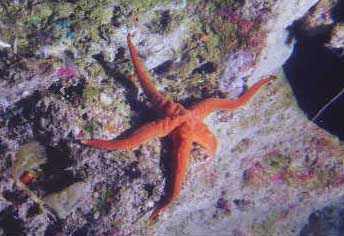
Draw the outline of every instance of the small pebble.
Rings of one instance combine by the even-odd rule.
[[[111,97],[104,93],[101,93],[100,96],[100,100],[103,104],[108,106],[112,104],[113,101]]]
[[[100,212],[98,211],[94,213],[93,217],[95,220],[99,219],[100,216]]]

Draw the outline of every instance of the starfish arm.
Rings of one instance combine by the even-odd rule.
[[[189,135],[183,135],[183,128],[179,128],[171,135],[173,151],[171,157],[171,168],[172,172],[170,178],[167,183],[167,192],[158,205],[153,211],[150,216],[147,222],[148,225],[152,225],[160,213],[162,211],[166,209],[172,201],[174,201],[180,193],[189,161],[189,157],[192,146],[192,141]]]
[[[197,104],[190,109],[194,111],[194,112],[202,118],[206,116],[210,113],[219,110],[229,110],[237,108],[243,105],[249,101],[252,96],[256,93],[259,88],[273,79],[275,78],[273,77],[268,77],[257,82],[242,95],[237,99],[230,99],[210,98],[205,100]]]
[[[144,66],[141,61],[139,57],[136,49],[134,45],[131,40],[131,36],[132,35],[128,34],[127,39],[127,41],[130,53],[131,59],[135,69],[137,75],[144,92],[148,98],[153,104],[155,106],[157,106],[157,108],[163,107],[165,103],[167,103],[169,100],[162,96],[162,94],[158,91],[156,89],[151,81],[149,74],[145,71]]]
[[[206,125],[202,123],[197,123],[194,130],[193,141],[200,145],[209,151],[209,153],[213,156],[215,155],[217,147],[217,140],[215,136]]]
[[[98,148],[103,148],[112,150],[113,149],[127,149],[135,147],[154,137],[162,137],[168,134],[180,124],[185,121],[185,117],[179,116],[175,118],[168,117],[157,121],[156,120],[141,127],[126,138],[125,139],[109,140],[101,140],[97,139],[91,140],[81,140],[81,143],[87,145]]]

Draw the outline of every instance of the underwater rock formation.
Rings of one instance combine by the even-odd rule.
[[[305,41],[325,35],[325,39],[317,45],[341,65],[342,57],[343,14],[341,1],[317,0],[190,1],[151,0],[147,1],[103,0],[25,1],[2,0],[0,7],[0,235],[152,235],[310,235],[315,221],[322,221],[323,232],[333,232],[326,223],[332,218],[326,207],[340,202],[344,180],[344,150],[342,142],[334,135],[323,129],[311,120],[312,116],[337,94],[328,93],[322,101],[297,96],[303,91],[295,82],[305,81],[312,88],[312,80],[300,72],[312,70],[298,62],[298,51]],[[126,39],[128,32],[132,34],[141,58],[154,77],[153,83],[165,96],[188,106],[209,97],[234,98],[263,77],[272,75],[278,78],[254,96],[253,100],[240,109],[232,112],[217,112],[204,121],[216,135],[219,141],[217,154],[211,158],[200,146],[193,146],[191,162],[181,194],[152,227],[147,227],[145,223],[153,208],[164,193],[168,169],[168,145],[164,139],[153,139],[134,149],[122,151],[99,150],[81,145],[79,140],[88,138],[109,139],[127,136],[126,130],[130,131],[149,121],[157,119],[152,114],[149,103],[137,83],[129,57]],[[309,112],[302,103],[317,104]],[[332,80],[332,74],[325,79]]]

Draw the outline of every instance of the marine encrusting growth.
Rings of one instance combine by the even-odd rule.
[[[208,150],[211,155],[215,154],[217,146],[217,141],[214,135],[202,121],[209,113],[220,110],[229,110],[237,108],[246,103],[256,93],[259,88],[273,79],[273,77],[263,79],[256,83],[237,99],[228,99],[212,98],[206,99],[195,105],[187,109],[183,105],[174,102],[166,98],[156,89],[151,81],[149,76],[139,58],[137,51],[132,42],[130,34],[128,34],[127,40],[131,58],[138,78],[145,94],[153,105],[153,109],[160,115],[160,119],[144,125],[128,136],[127,138],[114,140],[81,140],[82,143],[93,147],[111,149],[127,149],[135,147],[154,137],[162,137],[167,136],[171,139],[172,151],[170,155],[172,168],[171,178],[170,181],[171,185],[166,194],[161,200],[150,216],[147,223],[152,224],[161,211],[165,209],[172,201],[176,199],[182,187],[185,173],[187,169],[192,144],[196,143]]]

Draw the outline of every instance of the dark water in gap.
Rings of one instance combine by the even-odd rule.
[[[284,66],[284,71],[296,97],[299,105],[303,111],[307,114],[308,118],[312,119],[320,109],[324,106],[344,88],[344,57],[339,57],[338,54],[343,52],[334,52],[323,46],[330,38],[332,25],[322,29],[320,34],[314,35],[307,35],[301,32],[300,24],[296,23],[291,31],[295,34],[296,42],[293,53]],[[334,101],[315,121],[316,124],[333,134],[344,140],[344,94]]]

